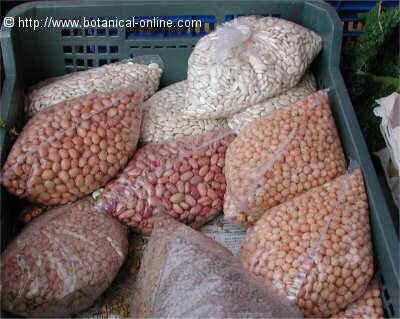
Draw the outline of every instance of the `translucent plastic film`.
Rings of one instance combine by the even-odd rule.
[[[96,93],[65,101],[39,113],[27,123],[13,146],[2,171],[2,183],[8,190],[18,196],[25,197],[34,202],[46,205],[64,204],[78,199],[103,186],[124,167],[135,151],[139,137],[142,117],[142,88],[132,86],[105,93]]]
[[[128,250],[127,232],[125,227],[116,220],[105,214],[92,212],[90,199],[84,199],[71,205],[62,206],[48,211],[31,222],[24,229],[5,250],[1,257],[1,305],[3,309],[16,314],[29,317],[59,317],[75,313],[89,307],[104,291],[111,283],[123,262]]]
[[[284,297],[280,296],[271,288],[264,287],[256,282],[249,273],[240,266],[240,261],[225,248],[213,240],[190,228],[173,220],[169,215],[156,215],[154,223],[154,231],[146,250],[138,276],[139,280],[136,291],[136,295],[131,304],[132,316],[136,318],[302,318],[301,314],[291,302]]]
[[[159,206],[163,207],[170,216],[195,228],[199,227],[218,215],[222,208],[226,185],[223,171],[225,163],[225,151],[234,138],[234,134],[229,130],[209,132],[176,140],[165,141],[159,144],[149,144],[141,148],[118,177],[106,186],[97,203],[98,208],[113,215],[123,222],[141,233],[150,234],[152,227],[152,218],[154,209]]]

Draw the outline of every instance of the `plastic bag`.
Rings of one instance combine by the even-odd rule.
[[[257,276],[267,285],[272,285],[287,295],[290,300],[295,300],[305,316],[322,317],[334,314],[345,308],[363,294],[374,273],[374,269],[367,196],[365,190],[361,171],[359,168],[280,205],[266,211],[255,225],[248,229],[244,242],[239,253],[243,266]]]
[[[373,279],[369,285],[365,293],[356,301],[348,306],[345,310],[338,313],[329,318],[342,319],[348,318],[367,319],[384,319],[384,313],[382,305],[382,301],[380,297],[380,290],[378,282],[376,279]]]
[[[48,205],[64,204],[78,199],[103,186],[125,166],[129,159],[135,152],[140,133],[140,127],[142,116],[142,94],[138,88],[128,87],[105,93],[96,93],[65,101],[39,113],[26,124],[11,150],[2,171],[2,183],[12,193],[21,197],[26,197],[33,202]]]
[[[235,255],[237,254],[240,248],[245,237],[246,232],[246,228],[240,225],[224,220],[223,213],[216,218],[203,226],[198,230],[202,233],[208,237],[216,241],[220,244],[227,248]]]
[[[141,56],[114,63],[104,65],[100,67],[92,68],[85,71],[71,73],[63,76],[44,80],[40,82],[28,90],[28,94],[26,98],[26,106],[25,113],[29,118],[36,114],[42,110],[66,100],[89,94],[100,92],[109,92],[120,88],[134,85],[143,87],[143,97],[145,101],[157,91],[164,66],[160,56]]]
[[[62,316],[78,312],[90,306],[103,292],[110,285],[122,264],[127,253],[128,245],[126,228],[116,220],[105,214],[95,212],[90,209],[91,203],[90,199],[85,199],[73,204],[55,208],[47,212],[33,221],[14,239],[1,256],[1,269],[2,279],[0,284],[1,300],[2,309],[20,315],[32,317]]]
[[[187,80],[176,83],[166,87],[156,93],[144,103],[144,116],[143,120],[141,140],[146,143],[158,143],[171,138],[181,138],[185,136],[191,136],[200,134],[209,131],[228,128],[226,119],[212,120],[203,120],[189,119],[182,115],[181,110],[184,107],[187,88]]]
[[[390,153],[391,158],[397,170],[400,171],[400,95],[396,92],[386,97],[377,100],[377,102],[381,106],[374,109],[374,115],[383,118],[380,126],[382,134],[385,140]]]
[[[242,268],[238,259],[231,254],[227,249],[204,235],[175,221],[167,215],[157,215],[155,219],[155,227],[148,245],[145,251],[143,261],[139,272],[136,293],[131,306],[132,311],[131,316],[135,318],[302,318],[301,314],[295,306],[285,298],[277,295],[275,291],[256,283],[249,273]]]
[[[284,93],[275,97],[266,100],[260,103],[250,106],[243,111],[238,113],[227,119],[228,126],[236,133],[239,133],[240,129],[251,123],[255,119],[260,118],[279,108],[295,102],[315,92],[317,88],[315,78],[311,72],[307,72],[298,85],[290,89]]]
[[[225,176],[227,185],[227,189],[224,201],[224,212],[226,217],[239,223],[251,224],[256,221],[265,210],[291,199],[300,194],[325,183],[346,172],[346,163],[334,120],[331,113],[327,92],[322,90],[297,102],[272,112],[260,119],[255,120],[241,130],[239,135],[230,145],[226,154]]]
[[[161,205],[169,215],[195,228],[199,227],[215,217],[221,211],[225,190],[225,178],[223,172],[225,161],[225,151],[234,138],[234,134],[229,130],[204,133],[200,135],[169,141],[159,144],[149,144],[140,149],[119,176],[107,185],[97,203],[97,208],[114,216],[137,231],[146,234],[151,234],[153,210]]]
[[[196,119],[215,119],[229,117],[245,109],[266,99],[277,95],[297,85],[313,60],[322,48],[322,40],[320,36],[312,31],[287,20],[271,17],[263,17],[249,16],[237,18],[229,22],[224,23],[221,28],[201,38],[197,43],[188,61],[188,80],[187,101],[183,113]]]

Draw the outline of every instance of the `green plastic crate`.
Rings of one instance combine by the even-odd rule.
[[[319,33],[324,40],[324,48],[312,66],[320,88],[331,88],[330,101],[347,159],[354,158],[360,163],[364,176],[369,199],[372,234],[377,267],[385,309],[387,317],[400,317],[399,300],[399,241],[397,229],[375,172],[347,92],[339,67],[343,24],[334,9],[323,1],[313,0],[308,1],[296,0],[215,0],[211,1],[193,0],[140,0],[142,1],[38,2],[25,3],[8,12],[8,17],[26,17],[34,19],[44,19],[51,16],[55,19],[71,19],[83,17],[102,18],[118,17],[124,19],[131,17],[172,17],[175,21],[179,17],[191,17],[200,19],[206,23],[207,30],[192,28],[183,30],[169,29],[134,32],[123,28],[99,29],[62,28],[37,31],[27,28],[2,28],[0,35],[6,76],[1,101],[1,116],[11,126],[22,127],[24,90],[30,85],[48,77],[63,75],[68,72],[77,71],[134,56],[148,54],[159,54],[166,64],[167,68],[162,80],[161,87],[186,78],[187,60],[198,39],[208,31],[215,29],[215,22],[219,23],[240,15],[269,15],[281,17],[293,21]],[[1,214],[2,250],[17,231],[15,215],[25,203],[11,195],[1,188],[0,201]],[[12,144],[12,139],[1,130],[0,135],[1,155],[1,164],[3,165]]]

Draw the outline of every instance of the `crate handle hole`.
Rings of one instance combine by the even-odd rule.
[[[65,65],[68,66],[72,66],[73,64],[73,59],[65,59],[64,62],[65,60]]]
[[[89,67],[93,67],[94,66],[93,61],[93,59],[87,59],[87,66]]]
[[[79,66],[84,66],[84,60],[82,59],[77,59],[76,61],[76,65]]]

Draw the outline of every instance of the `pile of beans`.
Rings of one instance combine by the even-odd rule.
[[[254,120],[251,124],[241,130],[237,138],[230,144],[226,154],[225,174],[227,185],[227,191],[224,203],[224,212],[226,217],[240,223],[252,223],[258,219],[260,215],[268,209],[293,198],[298,195],[327,182],[345,173],[346,165],[344,156],[334,120],[331,113],[327,92],[319,91],[295,103],[272,112],[263,118]]]
[[[384,319],[384,314],[382,305],[382,301],[380,295],[380,290],[379,286],[378,281],[374,279],[369,285],[364,295],[356,301],[348,306],[345,310],[338,313],[329,318],[342,319],[348,318],[350,319],[354,318],[363,319]]]
[[[187,89],[187,81],[185,80],[173,84],[164,88],[156,93],[144,103],[144,112],[142,130],[141,140],[146,143],[158,143],[173,138],[181,138],[185,136],[191,136],[201,134],[205,132],[221,129],[228,128],[226,119],[210,120],[198,120],[185,117],[181,112],[182,108],[185,103],[185,97]]]
[[[28,90],[28,94],[26,100],[26,108],[25,113],[29,118],[36,114],[42,110],[54,105],[63,101],[81,96],[98,92],[109,92],[124,87],[135,85],[140,85],[143,89],[143,99],[145,100],[151,96],[157,91],[162,73],[161,67],[156,63],[151,63],[147,65],[136,63],[132,60],[123,60],[123,61],[109,64],[99,67],[80,72],[76,72],[59,77],[48,79],[40,82]]]
[[[248,269],[267,285],[272,285],[296,302],[306,316],[327,316],[338,313],[362,295],[371,279],[374,271],[367,198],[360,169],[356,169],[354,172],[341,176],[326,184],[315,188],[308,192],[269,210],[248,230],[239,254],[244,267]]]
[[[11,192],[22,197],[26,197],[33,202],[49,205],[64,204],[78,199],[103,186],[119,172],[126,164],[135,151],[139,137],[142,114],[142,94],[131,88],[124,88],[112,92],[93,94],[66,101],[42,111],[27,123],[14,145],[3,168],[3,185]]]
[[[152,229],[152,218],[154,209],[159,206],[163,207],[167,213],[178,220],[191,226],[197,228],[212,219],[221,211],[226,187],[224,173],[225,157],[226,149],[235,137],[229,130],[204,133],[200,135],[169,141],[159,144],[149,144],[140,149],[120,175],[106,186],[97,207],[115,216],[124,223],[144,234],[150,234]]]
[[[155,216],[154,230],[147,246],[138,276],[138,283],[135,297],[132,301],[132,311],[131,316],[135,318],[303,318],[297,306],[282,296],[278,296],[274,290],[259,283],[240,265],[240,261],[226,248],[202,234],[174,221],[170,216]]]
[[[287,20],[271,17],[246,16],[237,18],[222,25],[220,29],[201,38],[197,43],[188,61],[188,70],[187,79],[188,85],[186,105],[182,112],[193,118],[202,119],[215,119],[228,117],[266,99],[280,94],[297,85],[313,60],[322,48],[322,39],[318,34],[304,27]]]
[[[227,119],[228,126],[236,133],[239,133],[240,129],[251,123],[255,119],[260,118],[279,108],[295,102],[315,92],[316,90],[316,82],[312,73],[309,70],[302,79],[299,84],[282,94],[246,108],[244,111],[235,114],[231,117]]]
[[[62,316],[78,312],[90,306],[104,291],[112,282],[123,262],[128,250],[128,244],[126,227],[106,214],[92,212],[90,208],[92,204],[90,199],[84,199],[71,205],[62,206],[48,211],[31,222],[24,229],[5,250],[1,257],[1,269],[2,279],[0,287],[2,309],[16,314],[30,317]]]

